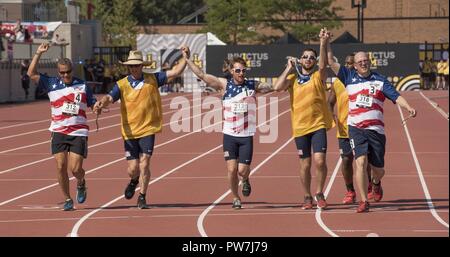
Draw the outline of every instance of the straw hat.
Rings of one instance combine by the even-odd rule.
[[[128,55],[127,61],[123,62],[120,61],[118,62],[124,65],[139,65],[141,64],[145,66],[145,65],[149,65],[152,63],[145,61],[143,61],[143,56],[141,51],[133,51],[133,50],[129,52],[129,57]]]

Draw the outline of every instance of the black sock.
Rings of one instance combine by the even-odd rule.
[[[131,179],[131,182],[134,184],[138,184],[139,182],[139,177],[135,178],[137,179]]]
[[[354,192],[355,190],[353,184],[353,183],[349,184],[346,184],[347,191],[351,191]]]
[[[145,198],[146,194],[139,193],[139,195]]]

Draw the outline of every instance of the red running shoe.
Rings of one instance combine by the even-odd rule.
[[[359,204],[359,205],[356,212],[359,213],[369,212],[369,203],[368,201],[362,202],[364,201],[360,201]]]
[[[316,193],[315,199],[317,203],[317,207],[320,209],[325,209],[327,207],[327,203],[323,194],[324,193],[318,193],[317,195]]]
[[[383,190],[381,184],[381,180],[378,185],[373,184],[373,198],[375,202],[378,202],[382,199],[383,195]]]
[[[304,210],[311,209],[313,208],[313,200],[312,196],[305,196],[304,198],[304,202],[302,206],[303,211]]]
[[[369,182],[368,189],[368,193],[367,198],[368,200],[372,200],[373,198],[373,194],[372,190],[373,192],[372,188],[373,190],[372,182]]]
[[[344,198],[342,202],[345,204],[351,204],[355,203],[356,199],[356,192],[354,191],[347,191]]]

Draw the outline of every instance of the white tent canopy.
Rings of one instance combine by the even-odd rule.
[[[218,38],[213,33],[207,32],[207,45],[226,45],[226,43],[225,43]]]

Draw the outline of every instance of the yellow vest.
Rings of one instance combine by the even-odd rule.
[[[162,129],[162,110],[161,101],[156,78],[154,74],[144,74],[144,85],[139,89],[133,89],[126,77],[118,81],[117,83],[120,90],[121,110],[121,126],[122,135],[125,140],[141,138],[147,136],[160,132]]]
[[[444,75],[449,75],[449,63],[447,59],[447,62],[445,64]]]
[[[297,74],[290,74],[287,79],[291,80],[295,78],[294,82],[288,89],[290,94],[291,106],[291,119],[292,123],[293,137],[303,136],[323,128],[329,129],[334,126],[332,115],[328,107],[326,100],[326,92],[325,86],[320,77],[320,73],[317,71],[311,75],[310,81],[300,85],[297,79]]]
[[[437,65],[437,70],[438,74],[443,74],[445,73],[445,69],[446,63],[444,62],[439,62]]]
[[[337,137],[340,138],[349,138],[348,131],[348,126],[347,121],[349,109],[349,105],[348,103],[349,99],[344,84],[338,79],[336,79],[333,83],[333,88],[335,92],[336,97],[337,113]]]

